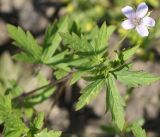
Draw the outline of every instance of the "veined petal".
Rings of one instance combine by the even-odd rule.
[[[139,34],[143,37],[150,35],[149,34],[148,28],[144,25],[142,24],[138,26],[137,25],[136,29]]]
[[[150,27],[154,27],[155,25],[155,20],[153,18],[149,17],[144,17],[143,20],[143,24]]]
[[[122,9],[122,13],[128,18],[132,18],[135,14],[135,12],[132,7],[128,6],[127,6],[123,8]]]
[[[123,21],[121,25],[123,28],[128,30],[129,29],[133,29],[135,26],[129,19],[124,21]]]
[[[141,18],[142,18],[146,15],[148,11],[148,7],[145,2],[141,3],[140,3],[137,8],[136,12],[136,16],[140,17]]]

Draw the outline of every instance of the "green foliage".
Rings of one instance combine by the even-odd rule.
[[[4,137],[19,137],[25,135],[26,135],[26,134],[28,130],[28,129],[25,125],[20,118],[20,117],[17,116],[17,114],[15,114],[12,112],[13,113],[8,113],[8,114],[5,119],[4,128]]]
[[[4,137],[20,137],[21,135],[25,135],[28,130],[28,129],[22,121],[18,113],[12,109],[11,101],[11,97],[9,96],[0,96],[0,120],[1,124],[4,123],[4,128],[3,133]]]
[[[105,21],[103,24],[97,33],[98,34],[94,34],[98,37],[95,38],[95,47],[96,45],[95,49],[96,47],[99,51],[103,50],[106,50],[109,43],[108,44],[109,40],[110,36],[111,36],[115,29],[115,27],[113,26],[106,26],[106,25]]]
[[[113,76],[111,74],[108,78],[107,83],[108,89],[106,95],[107,93],[107,102],[109,109],[111,112],[113,121],[114,121],[120,130],[122,130],[124,126],[125,122],[124,115],[124,110],[123,105],[124,107],[124,102],[119,93],[118,89],[116,87],[115,81]]]
[[[19,53],[18,53],[12,57],[15,58],[13,59],[20,61],[28,63],[36,63],[36,62],[33,56],[29,56],[29,55],[23,52]]]
[[[85,106],[87,104],[93,99],[97,96],[104,84],[104,80],[100,80],[96,81],[90,84],[81,91],[82,95],[81,95],[77,104],[76,105],[76,110],[78,110]]]
[[[41,129],[43,125],[44,116],[44,112],[38,113],[38,116],[34,119],[33,124],[36,129]]]
[[[108,44],[108,41],[110,37],[115,29],[115,28],[116,27],[112,26],[107,27],[105,22],[99,29],[95,28],[91,33],[92,34],[92,38],[90,44],[89,42],[87,38],[88,37],[82,36],[84,35],[78,36],[77,34],[73,33],[72,34],[66,33],[61,33],[61,36],[63,39],[64,44],[70,46],[68,47],[72,49],[76,52],[81,53],[80,55],[89,56],[94,56],[99,54],[102,53],[106,52]]]
[[[60,63],[63,62],[64,57],[69,54],[68,51],[69,50],[66,50],[53,56],[48,59],[47,64],[50,64],[55,65]]]
[[[61,33],[61,36],[63,39],[64,44],[67,45],[72,49],[73,49],[78,52],[78,51],[81,52],[92,51],[92,47],[91,46],[88,42],[87,40],[83,35],[80,37],[74,33],[71,34],[67,33]]]
[[[61,132],[59,131],[47,131],[47,129],[45,129],[39,133],[35,134],[35,137],[60,137],[61,136]]]
[[[44,89],[36,90],[38,91],[34,94],[25,98],[24,101],[24,105],[27,107],[31,107],[37,104],[41,103],[45,100],[49,98],[55,91],[55,87],[51,86],[47,86],[43,88]]]
[[[134,55],[139,47],[139,45],[134,47],[133,47],[122,52],[122,56],[124,57],[122,57],[124,61],[126,61]]]
[[[102,88],[107,88],[106,93],[106,109],[111,112],[112,120],[113,121],[112,126],[105,126],[104,130],[116,135],[121,133],[119,132],[128,133],[126,129],[130,129],[136,137],[146,137],[146,134],[139,124],[134,122],[128,125],[125,121],[125,113],[124,106],[126,105],[116,85],[116,80],[120,81],[124,84],[130,87],[135,87],[143,85],[147,85],[159,80],[160,80],[160,76],[155,76],[146,72],[140,71],[135,71],[131,70],[131,66],[127,61],[132,58],[140,46],[139,42],[134,42],[138,45],[123,51],[119,51],[117,57],[113,59],[110,59],[108,48],[110,38],[116,27],[108,24],[108,27],[104,21],[101,27],[96,26],[92,29],[85,31],[82,28],[81,24],[79,24],[80,20],[76,22],[71,20],[67,17],[62,17],[60,20],[55,22],[47,28],[44,38],[43,46],[41,47],[33,37],[30,32],[23,31],[20,27],[16,27],[12,25],[6,25],[10,36],[14,40],[14,44],[23,51],[13,56],[14,59],[25,62],[35,64],[44,65],[51,68],[53,71],[53,77],[59,80],[54,82],[48,80],[39,73],[36,73],[36,77],[38,81],[37,89],[27,93],[23,93],[23,88],[19,83],[17,76],[11,77],[14,69],[11,64],[3,68],[4,61],[0,62],[0,88],[1,91],[0,96],[0,123],[4,126],[3,137],[18,137],[22,136],[33,137],[60,137],[62,132],[56,131],[48,131],[48,129],[43,129],[44,123],[44,113],[38,113],[33,110],[35,105],[39,104],[53,95],[56,90],[59,91],[56,87],[58,87],[56,82],[60,83],[65,81],[66,82],[70,81],[70,85],[75,84],[78,80],[83,79],[90,82],[87,86],[81,90],[81,94],[77,103],[76,104],[76,110],[80,110],[93,100],[100,92]],[[86,4],[84,8],[87,12],[88,16],[94,15],[91,10],[87,10],[90,4]],[[119,5],[123,5],[124,4],[115,0],[113,2]],[[126,37],[125,37],[119,42],[121,44]],[[83,2],[77,1],[80,3],[84,6]],[[148,40],[149,42],[152,38],[151,36]],[[142,39],[139,40],[144,44]],[[25,120],[27,116],[27,123]]]
[[[147,137],[146,134],[145,130],[143,130],[139,124],[135,123],[134,122],[131,128],[132,131],[135,137]]]
[[[10,84],[10,88],[9,86],[5,92],[6,95],[10,94],[11,96],[11,98],[13,98],[17,97],[22,94],[23,90],[23,88],[17,84],[18,83],[14,80],[10,80],[9,82]]]
[[[142,85],[148,85],[156,81],[160,80],[160,77],[155,76],[151,74],[141,71],[131,71],[124,69],[122,69],[122,70],[114,72],[114,74],[119,81],[120,79],[120,81],[128,86],[132,87],[136,87]]]
[[[9,114],[11,111],[11,100],[9,96],[4,96],[0,95],[0,123],[3,123],[4,122],[6,118],[6,114]]]
[[[58,80],[68,75],[68,71],[61,69],[60,69],[56,71],[55,70],[54,75],[55,75],[57,80]]]
[[[72,77],[70,81],[70,85],[72,85],[78,81],[79,80],[80,80],[83,75],[84,75],[85,71],[77,71],[79,72],[75,72],[72,76]]]
[[[42,55],[42,59],[45,63],[49,61],[48,60],[52,57],[60,43],[62,39],[61,38],[59,34],[61,32],[66,32],[68,27],[69,20],[68,17],[64,17],[66,18],[63,18],[59,21],[53,24],[52,26],[48,27],[47,31],[46,31],[44,43],[44,47]]]
[[[46,136],[51,137],[49,136],[58,137],[61,135],[61,132],[57,131],[56,132],[50,131],[45,130],[41,131],[42,128],[44,123],[44,113],[42,112],[38,113],[37,117],[35,117],[33,121],[31,121],[30,125],[28,128],[24,122],[22,115],[22,113],[16,108],[12,107],[12,104],[15,103],[11,101],[11,97],[9,96],[0,96],[0,119],[1,125],[3,122],[4,127],[3,132],[3,136],[6,137],[19,137],[23,136],[32,137],[38,136],[36,137],[42,136]]]
[[[28,31],[25,33],[20,27],[16,27],[12,25],[8,24],[7,27],[7,29],[11,38],[14,40],[14,44],[18,47],[22,49],[26,54],[25,55],[23,54],[19,54],[18,56],[26,60],[26,59],[30,58],[35,59],[33,60],[37,62],[41,61],[39,60],[41,56],[42,52],[42,48],[38,45],[37,41],[33,38],[32,34]]]

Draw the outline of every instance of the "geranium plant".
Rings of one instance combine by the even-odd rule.
[[[71,86],[81,79],[87,81],[88,83],[81,91],[81,95],[75,105],[75,110],[80,110],[94,99],[100,93],[102,88],[106,90],[106,111],[111,113],[113,123],[115,130],[115,134],[122,136],[133,133],[135,137],[146,137],[146,133],[138,122],[128,123],[125,119],[125,106],[127,105],[123,97],[120,93],[115,81],[119,81],[123,84],[129,87],[138,87],[144,85],[148,85],[159,80],[160,80],[160,77],[143,71],[132,71],[132,62],[128,61],[134,55],[141,44],[119,51],[119,47],[126,37],[126,36],[114,46],[110,52],[109,47],[109,41],[112,34],[115,31],[116,27],[111,25],[107,26],[105,22],[99,27],[97,26],[88,33],[82,33],[78,26],[78,24],[67,17],[62,17],[59,21],[48,27],[45,34],[43,43],[40,45],[28,30],[26,33],[22,28],[11,25],[7,25],[9,35],[14,42],[12,43],[21,49],[21,52],[14,55],[13,58],[19,61],[31,64],[34,64],[38,66],[45,65],[51,68],[53,72],[54,81],[45,81],[39,88],[29,92],[23,92],[23,89],[16,88],[15,90],[5,91],[0,96],[0,123],[4,126],[3,133],[3,137],[57,137],[61,136],[61,131],[50,131],[43,126],[44,118],[44,113],[36,114],[29,119],[27,123],[25,123],[23,110],[34,107],[34,103],[32,101],[36,95],[45,97],[36,103],[42,102],[56,92],[60,92],[57,85],[62,82],[66,82]],[[128,19],[122,22],[122,27],[125,29],[131,29],[135,28],[141,36],[149,36],[148,27],[153,27],[155,24],[155,20],[147,16],[148,8],[145,3],[141,3],[135,12],[129,5],[121,10]]]

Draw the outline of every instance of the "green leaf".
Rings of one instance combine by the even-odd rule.
[[[44,130],[39,133],[35,134],[35,136],[33,137],[60,137],[62,133],[61,131],[47,131],[47,129]]]
[[[148,85],[156,81],[160,80],[160,77],[155,76],[146,72],[140,71],[130,71],[123,69],[122,70],[114,72],[114,74],[118,80],[127,85],[131,87],[136,87],[142,85]]]
[[[34,108],[25,108],[24,113],[25,116],[29,119],[31,119],[33,117],[34,113]]]
[[[94,54],[97,55],[101,55],[98,57],[101,57],[106,51],[109,43],[109,39],[115,29],[115,27],[113,26],[108,26],[107,28],[105,21],[100,28],[95,27],[91,32],[89,35],[89,37],[91,41],[92,48],[91,49],[93,56]]]
[[[141,126],[139,124],[135,123],[134,122],[131,128],[133,133],[135,137],[147,137],[146,134],[145,130],[143,130]]]
[[[6,117],[6,114],[9,114],[11,111],[11,107],[12,109],[11,104],[11,100],[10,96],[1,96],[0,94],[0,123],[3,123]]]
[[[90,63],[91,65],[91,60],[90,62],[89,58],[83,57],[85,58],[78,57],[76,57],[66,62],[69,66],[77,66],[75,67],[80,66],[88,66],[86,65]],[[91,66],[90,64],[89,66]]]
[[[139,46],[139,45],[132,48],[126,50],[122,52],[123,60],[125,61],[132,57],[136,52],[139,47]]]
[[[68,53],[68,50],[66,50],[53,56],[45,63],[49,64],[53,64],[52,65],[63,62],[65,55],[69,54]]]
[[[34,56],[32,57],[36,60],[39,60],[41,56],[42,50],[42,48],[38,45],[37,41],[33,38],[32,34],[28,31],[25,33],[20,27],[16,27],[12,25],[8,24],[7,27],[7,29],[11,38],[15,41],[15,43],[14,41],[15,45],[22,49],[23,51],[27,53],[28,56]]]
[[[97,45],[96,45],[99,50],[106,48],[107,44],[107,38],[106,40],[107,36],[107,27],[105,22],[104,22],[100,29],[98,33],[98,36],[96,40],[97,40]]]
[[[29,63],[36,63],[36,61],[32,55],[29,55],[23,52],[19,53],[13,56],[13,60],[14,59],[18,61]]]
[[[104,84],[104,80],[98,80],[90,84],[81,91],[82,94],[79,98],[79,100],[76,105],[76,110],[78,110],[85,106],[87,104],[96,97],[101,90]]]
[[[26,133],[28,130],[25,125],[22,121],[20,117],[17,113],[15,113],[12,111],[11,100],[10,96],[0,96],[0,121],[1,123],[4,122],[4,128],[3,133],[4,137],[20,137],[22,135],[26,134]]]
[[[64,69],[60,69],[56,71],[55,70],[54,75],[56,76],[56,80],[57,78],[58,80],[68,75],[68,71],[62,70]]]
[[[25,125],[20,118],[20,117],[13,113],[10,113],[9,115],[8,113],[5,119],[4,130],[4,134],[3,132],[4,137],[19,137],[25,135],[27,133],[28,129]]]
[[[60,43],[62,39],[59,34],[61,32],[66,32],[68,27],[69,20],[68,17],[64,17],[66,18],[63,18],[59,21],[54,24],[47,29],[45,36],[44,48],[43,53],[42,59],[44,62],[48,62],[48,60],[52,57]]]
[[[106,50],[108,45],[110,36],[111,36],[115,29],[115,28],[116,27],[112,26],[107,27],[105,21],[99,30],[96,35],[97,35],[97,38],[95,38],[96,42],[96,47],[95,48],[99,50],[97,51]]]
[[[74,72],[74,75],[73,73],[72,77],[70,81],[70,85],[72,85],[78,81],[79,79],[80,81],[80,78],[84,75],[85,71],[76,71],[78,72]]]
[[[60,69],[65,71],[68,72],[71,70],[70,67],[69,68],[67,63],[59,63],[59,64],[51,66],[51,67]]]
[[[114,121],[119,129],[122,130],[124,126],[125,121],[124,116],[125,118],[124,113],[124,107],[123,109],[124,102],[116,86],[114,78],[112,75],[109,75],[107,82],[108,84],[106,85],[108,85],[107,89],[108,87],[107,94],[107,104],[111,112],[113,121]]]
[[[33,124],[36,129],[41,129],[43,125],[44,117],[44,112],[42,112],[38,113],[38,116],[34,119]]]
[[[9,82],[11,86],[11,87],[6,90],[5,94],[7,95],[11,95],[11,98],[13,98],[17,97],[22,94],[23,90],[23,88],[16,83],[18,82],[14,80],[10,80]]]
[[[99,53],[103,53],[100,55],[103,55],[107,49],[106,46],[107,48],[107,38],[106,40],[107,34],[107,27],[105,21],[102,26],[100,27],[102,28],[97,28],[97,27],[93,29],[93,30],[90,35],[92,36],[91,39],[91,44],[93,48],[94,53],[95,52],[94,54]]]
[[[36,93],[31,96],[29,96],[24,99],[24,103],[25,107],[30,107],[35,105],[41,103],[50,97],[56,90],[56,88],[55,87],[50,85],[51,86],[47,86],[42,89],[37,91]]]
[[[112,25],[111,25],[107,27],[107,40],[106,41],[108,42],[110,38],[114,31],[115,31],[116,27]]]
[[[84,52],[91,51],[91,46],[88,42],[86,38],[82,35],[80,36],[82,37],[80,37],[74,33],[71,34],[67,33],[61,33],[61,36],[65,45],[68,45],[70,48],[76,50],[74,51]]]

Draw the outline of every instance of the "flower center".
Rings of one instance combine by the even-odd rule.
[[[136,26],[140,25],[141,23],[141,19],[139,18],[133,18],[132,21],[132,23]]]

